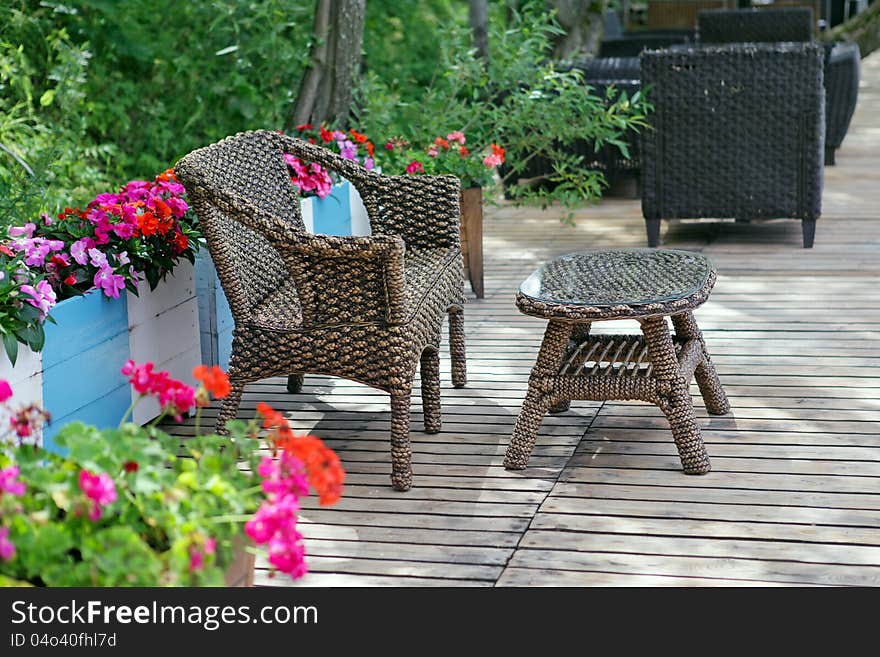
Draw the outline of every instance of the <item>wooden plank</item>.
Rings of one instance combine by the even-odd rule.
[[[573,586],[584,587],[588,586],[667,587],[701,586],[750,587],[782,586],[785,584],[758,580],[735,580],[729,579],[635,574],[625,573],[579,572],[563,571],[556,569],[506,568],[495,586],[513,586],[522,587]],[[798,583],[802,586],[808,584]]]

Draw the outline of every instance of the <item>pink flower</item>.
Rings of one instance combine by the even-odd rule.
[[[369,171],[373,169],[375,165],[373,158],[367,156],[367,157],[364,158],[364,165],[365,169]]]
[[[51,286],[47,281],[43,280],[38,282],[36,287],[29,285],[22,285],[20,289],[22,293],[28,294],[31,298],[25,300],[31,305],[39,309],[41,321],[45,318],[56,303],[56,296],[54,291]]]
[[[191,572],[196,572],[201,571],[204,567],[204,553],[197,549],[190,552],[190,561],[189,568]]]
[[[503,159],[499,156],[493,153],[486,156],[483,160],[483,164],[488,168],[493,168],[499,165],[503,162]]]
[[[427,151],[427,155],[430,157],[437,157],[437,156],[439,152],[438,148],[436,145],[432,145],[428,147]]]
[[[453,131],[447,135],[446,139],[451,142],[455,141],[462,145],[466,144],[466,141],[464,133],[460,131]]]
[[[8,381],[4,379],[0,379],[0,403],[6,402],[13,394],[11,387]]]
[[[392,141],[388,141],[387,143],[386,141],[385,148],[386,150],[390,151],[394,150],[394,145]]]
[[[8,562],[14,558],[16,550],[14,544],[8,539],[9,529],[6,527],[0,527],[0,559]]]
[[[18,479],[20,470],[18,466],[9,466],[0,470],[0,498],[4,492],[17,497],[21,497],[26,492],[26,486],[24,482]]]
[[[101,289],[107,297],[118,298],[120,293],[125,287],[125,279],[123,275],[114,274],[112,269],[108,266],[104,266],[96,273],[93,279],[94,286]],[[92,251],[96,251],[94,248]]]
[[[192,409],[196,402],[196,390],[182,382],[171,378],[167,372],[153,372],[153,363],[136,364],[133,360],[128,360],[121,370],[122,374],[128,378],[130,383],[139,394],[156,396],[164,411],[173,413],[179,420],[182,414]]]
[[[107,256],[101,251],[96,248],[92,248],[88,250],[88,253],[91,265],[97,268],[103,268],[108,266]]]
[[[102,508],[112,504],[117,498],[117,494],[113,480],[105,473],[94,474],[86,470],[81,470],[78,479],[78,484],[80,488],[93,503],[92,509],[89,515],[89,519],[94,522],[101,518]]]
[[[416,160],[413,160],[407,165],[406,170],[406,174],[422,173],[425,171],[421,162]]]
[[[262,488],[267,495],[283,496],[289,494],[294,494],[298,496],[308,495],[308,484],[305,472],[305,466],[300,460],[286,451],[282,451],[277,461],[269,457],[264,457],[258,467],[258,474],[263,479]]]
[[[70,251],[71,255],[76,262],[81,265],[86,265],[88,261],[87,251],[96,245],[94,241],[91,238],[85,237],[77,241],[71,246]]]
[[[9,237],[24,237],[29,239],[33,237],[33,234],[36,228],[35,224],[31,222],[27,222],[23,227],[9,227],[8,232]]]

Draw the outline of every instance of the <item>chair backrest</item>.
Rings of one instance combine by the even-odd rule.
[[[698,15],[698,39],[701,44],[715,44],[753,42],[808,42],[813,40],[814,31],[813,10],[809,7],[783,7],[777,8],[729,10],[725,9],[701,11]]]
[[[649,88],[654,110],[648,117],[653,128],[643,132],[643,211],[645,218],[817,218],[821,207],[824,131],[823,49],[817,45],[802,43],[740,44],[642,53],[641,60],[642,85]]]

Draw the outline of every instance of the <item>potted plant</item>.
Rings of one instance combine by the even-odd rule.
[[[150,181],[130,181],[116,193],[99,194],[84,208],[66,208],[54,218],[44,214],[34,221],[9,229],[10,240],[5,248],[19,257],[14,260],[4,253],[4,274],[15,280],[35,279],[26,289],[44,318],[50,311],[58,324],[46,326],[44,342],[36,331],[15,333],[2,327],[7,358],[0,366],[0,377],[32,381],[31,387],[40,391],[32,400],[54,408],[59,418],[77,417],[102,426],[111,426],[131,401],[131,392],[112,364],[122,351],[139,360],[155,360],[178,376],[184,375],[200,362],[197,305],[192,264],[197,246],[198,231],[184,197],[184,190],[169,170]],[[134,419],[143,423],[161,411],[156,404],[139,405]],[[24,364],[19,368],[16,336],[37,354],[23,350]],[[5,306],[8,315],[26,310],[21,302]],[[75,376],[82,384],[70,390],[64,382]],[[50,441],[56,428],[49,427],[44,438]]]
[[[130,361],[121,369],[140,399],[154,397],[162,404],[164,418],[196,410],[196,436],[183,440],[167,435],[155,425],[144,427],[124,420],[117,428],[103,430],[75,421],[60,429],[55,441],[66,450],[62,456],[29,443],[27,437],[46,415],[32,408],[10,408],[14,422],[0,454],[0,584],[23,584],[51,586],[143,586],[218,585],[249,582],[255,548],[246,544],[265,545],[272,570],[299,577],[306,571],[302,538],[296,527],[299,499],[314,488],[323,504],[333,504],[341,494],[344,473],[335,454],[316,437],[294,435],[283,416],[261,403],[256,420],[230,422],[230,436],[203,435],[199,429],[201,412],[213,396],[222,399],[229,391],[229,382],[219,368],[197,367],[193,374],[200,382],[197,389],[154,369],[151,363],[139,364]],[[8,407],[12,392],[7,382],[0,380],[0,400]],[[273,456],[260,454],[260,428],[268,429],[265,440]]]
[[[411,175],[426,174],[432,175],[447,174],[455,175],[460,179],[462,188],[460,200],[461,212],[461,242],[466,272],[476,297],[484,298],[483,258],[482,249],[483,188],[491,184],[496,170],[505,160],[505,149],[494,142],[482,149],[467,145],[467,139],[463,131],[457,130],[442,136],[436,136],[429,145],[417,148],[401,137],[392,138],[386,142],[383,163],[388,159],[387,170]]]

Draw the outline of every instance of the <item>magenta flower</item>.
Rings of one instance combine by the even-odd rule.
[[[103,508],[113,503],[117,498],[117,494],[113,480],[105,473],[94,474],[86,470],[81,470],[78,479],[78,484],[80,488],[93,503],[92,509],[89,515],[89,519],[93,522],[97,521],[101,516]]]
[[[24,495],[26,488],[25,482],[18,479],[20,470],[18,466],[9,466],[0,470],[0,498],[4,492],[17,497]]]
[[[8,381],[4,379],[0,379],[0,403],[6,402],[13,394],[11,387]]]
[[[282,451],[277,461],[269,457],[264,457],[258,467],[258,474],[263,479],[262,488],[267,495],[273,495],[282,496],[292,494],[299,496],[308,495],[308,484],[305,472],[305,466],[301,461],[287,451]]]
[[[369,171],[373,169],[375,165],[373,158],[372,158],[368,156],[364,158],[364,165],[365,169]]]
[[[417,160],[413,160],[407,165],[406,170],[406,174],[422,173],[425,171],[421,162]]]
[[[44,280],[37,283],[36,287],[29,285],[22,285],[20,289],[22,293],[28,294],[31,298],[25,300],[31,305],[39,309],[41,319],[45,319],[51,309],[56,303],[56,296],[54,291],[51,286],[47,281]]]
[[[0,559],[8,562],[14,558],[16,550],[14,544],[8,539],[9,529],[6,527],[0,527]]]
[[[108,263],[106,255],[103,252],[96,248],[92,248],[88,250],[88,253],[91,265],[97,268],[104,268],[108,266]]]

